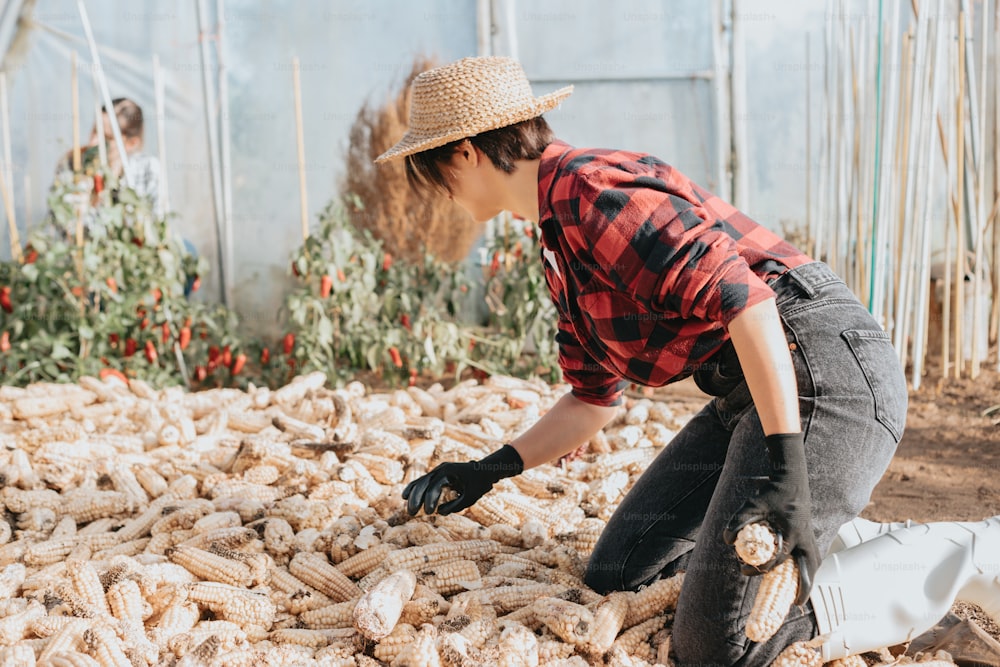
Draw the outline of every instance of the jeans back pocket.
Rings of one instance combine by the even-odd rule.
[[[873,397],[876,419],[888,429],[898,444],[904,430],[908,400],[905,378],[890,337],[886,332],[878,330],[847,330],[841,334],[851,349],[865,377]]]

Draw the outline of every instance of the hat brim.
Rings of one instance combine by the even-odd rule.
[[[395,145],[375,159],[375,163],[385,162],[428,150],[484,132],[509,126],[539,116],[556,107],[573,92],[573,86],[570,85],[548,94],[533,98],[533,103],[501,118],[497,118],[478,127],[468,128],[458,128],[450,132],[433,137],[415,136],[409,131]]]

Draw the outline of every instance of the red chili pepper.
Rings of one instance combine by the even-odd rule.
[[[33,248],[31,244],[28,244],[25,249],[24,260],[24,264],[34,264],[38,257],[38,252]]]
[[[203,366],[199,365],[195,367],[195,378],[200,382],[204,381],[207,377],[207,369]]]
[[[3,286],[0,290],[0,306],[5,312],[9,313],[13,312],[13,307],[11,297],[12,288],[9,286]]]
[[[523,254],[523,247],[520,241],[515,243],[514,250],[514,254],[515,258],[520,259]]]
[[[465,293],[468,291],[468,286],[463,284],[464,285],[460,285],[459,290],[460,288],[460,292]]]
[[[297,261],[293,260],[291,263],[292,272],[295,277],[300,277],[300,273],[297,265]]]
[[[320,297],[326,299],[330,295],[332,288],[333,281],[330,275],[324,274],[321,279],[320,292]]]
[[[386,252],[383,258],[382,271],[388,271],[392,264],[393,259],[390,253]]]
[[[229,345],[223,347],[221,358],[221,365],[228,367],[232,364],[232,356],[230,346]]]
[[[417,373],[416,369],[411,369],[409,379],[408,386],[415,386],[417,381]]]
[[[105,381],[109,378],[115,378],[127,385],[128,381],[127,377],[119,370],[111,368],[100,369],[99,376],[102,381]]]
[[[491,276],[496,275],[500,268],[499,251],[496,251],[493,256],[490,267]]]
[[[133,237],[131,241],[133,244],[140,248],[142,248],[144,244],[142,239],[138,237]]]
[[[345,274],[343,270],[339,268],[337,270],[337,277],[340,282],[346,282],[347,279]]]
[[[526,224],[524,228],[524,234],[529,238],[533,238],[534,231],[534,227],[530,224]]]
[[[232,376],[238,375],[243,368],[246,362],[247,358],[245,354],[241,353],[234,358],[230,368]]]
[[[394,365],[399,368],[403,367],[402,359],[400,353],[396,347],[389,347],[388,351]]]
[[[183,326],[186,327],[190,328],[192,324],[192,321],[191,317],[186,317],[184,321],[184,322]]]
[[[191,331],[188,325],[182,327],[179,333],[178,341],[181,351],[186,350],[191,340]]]
[[[151,340],[147,340],[145,344],[145,356],[147,360],[150,364],[156,363],[158,355],[154,342]]]
[[[130,357],[134,355],[137,349],[137,345],[136,341],[132,338],[127,338],[125,344],[124,357]]]
[[[154,297],[155,303],[159,303],[162,299],[163,294],[161,288],[155,288],[152,290],[152,294]]]
[[[261,351],[260,360],[261,365],[268,365],[270,358],[270,352],[269,348],[264,347]]]
[[[170,328],[168,323],[164,322],[161,327],[162,333],[161,339],[164,344],[168,343],[170,339],[171,335]]]
[[[99,194],[103,191],[104,187],[104,183],[103,174],[97,173],[94,176],[94,192]]]
[[[140,330],[145,330],[149,325],[149,319],[145,316],[140,322]]]
[[[192,284],[191,289],[191,293],[197,292],[200,288],[201,284],[201,280],[200,276],[196,276]]]
[[[294,349],[295,339],[295,333],[288,333],[284,336],[283,343],[283,351],[285,355],[290,355]]]
[[[216,346],[210,346],[208,352],[208,359],[210,364],[217,361],[220,354],[219,348]]]
[[[71,288],[71,294],[76,297],[83,297],[83,290],[82,286],[75,286]],[[2,305],[2,302],[0,302],[0,305]]]
[[[104,366],[110,366],[110,363],[107,357],[100,357],[100,360]]]
[[[119,334],[115,333],[111,333],[109,336],[109,344],[113,347],[117,347],[120,340]]]
[[[0,336],[0,352],[7,352],[11,349],[10,336],[9,331],[4,331]]]
[[[207,330],[203,328],[200,332],[199,335],[200,339],[205,340],[209,339],[208,338],[208,334]]]
[[[468,348],[470,351],[474,350],[476,343],[474,339],[470,339]]]
[[[403,313],[400,319],[402,326],[408,331],[412,330],[410,318],[408,314]]]

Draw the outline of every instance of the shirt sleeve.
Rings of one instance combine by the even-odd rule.
[[[684,318],[721,323],[725,328],[739,314],[753,305],[774,297],[773,290],[757,276],[739,252],[734,230],[725,221],[712,219],[704,209],[676,195],[644,188],[611,189],[598,195],[585,214],[594,255],[599,265],[614,268],[613,279],[630,291],[639,303],[647,304],[651,311],[667,313]],[[601,204],[606,201],[611,202],[614,208]]]
[[[598,406],[616,406],[622,404],[622,396],[628,383],[616,375],[608,371],[594,359],[581,345],[573,332],[561,318],[555,340],[559,347],[558,361],[564,380],[571,386],[573,395],[581,401]]]

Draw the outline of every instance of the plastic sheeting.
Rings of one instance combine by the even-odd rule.
[[[350,125],[364,100],[379,100],[408,73],[414,54],[425,53],[446,61],[477,54],[477,4],[466,0],[224,0],[224,61],[227,73],[231,151],[233,302],[251,330],[274,334],[281,302],[289,286],[288,257],[301,241],[291,65],[293,55],[300,58],[309,201],[312,220],[337,193]],[[719,174],[714,80],[704,74],[712,71],[712,3],[701,0],[631,0],[627,3],[569,0],[492,0],[492,51],[518,55],[539,94],[572,82],[577,92],[547,117],[560,137],[576,145],[619,147],[652,152],[714,190]],[[196,0],[85,0],[113,96],[130,96],[142,106],[146,119],[146,152],[157,154],[156,124],[163,122],[168,154],[165,166],[176,229],[213,262],[201,299],[220,300],[219,257],[202,81],[201,40],[209,40],[209,71],[216,91],[218,0],[204,0],[209,16],[206,35],[199,35]],[[19,229],[41,220],[54,164],[71,146],[70,53],[76,49],[80,58],[81,134],[86,137],[93,122],[95,98],[88,53],[75,0],[34,0],[25,43],[6,58],[13,139],[13,183]],[[821,8],[796,10],[794,0],[758,0],[747,14],[772,17],[749,24],[748,42],[757,50],[750,62],[748,130],[753,154],[750,211],[762,210],[761,222],[774,227],[780,218],[803,219],[802,176],[769,168],[769,161],[802,165],[802,139],[790,136],[802,126],[800,76],[775,75],[775,64],[788,59],[790,26],[807,18],[821,25]],[[153,111],[152,55],[158,54],[165,77],[166,109],[161,119]],[[14,8],[33,0],[8,0],[0,14],[0,27],[8,26]],[[9,257],[6,224],[0,235],[0,257]]]

